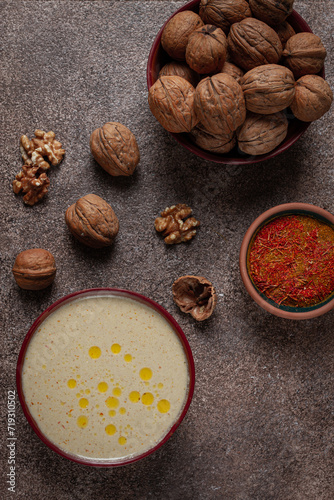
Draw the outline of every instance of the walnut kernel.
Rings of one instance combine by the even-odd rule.
[[[161,216],[155,219],[154,228],[155,226],[156,231],[161,232],[164,238],[165,244],[175,244],[188,241],[194,237],[196,233],[196,229],[201,223],[193,217],[189,217],[192,213],[192,209],[185,204],[178,204],[167,208],[161,212]]]

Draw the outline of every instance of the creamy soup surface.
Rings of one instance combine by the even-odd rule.
[[[27,406],[42,433],[62,450],[80,457],[100,459],[118,459],[135,456],[150,449],[165,436],[183,409],[188,391],[189,375],[187,358],[183,347],[177,335],[167,321],[156,311],[132,299],[112,296],[100,296],[78,299],[61,307],[50,315],[39,327],[31,340],[26,353],[22,373],[22,385]]]

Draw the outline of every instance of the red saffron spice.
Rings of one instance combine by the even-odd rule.
[[[248,264],[249,273],[254,284],[264,295],[278,304],[295,307],[307,307],[315,305],[323,301],[334,292],[334,231],[328,224],[307,215],[286,215],[274,219],[260,229],[256,235],[249,251]]]

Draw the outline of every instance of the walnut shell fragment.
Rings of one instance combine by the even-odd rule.
[[[165,64],[160,71],[158,77],[167,76],[178,76],[188,81],[194,88],[198,84],[199,77],[196,72],[189,67],[185,62],[181,61],[172,61]]]
[[[190,133],[190,136],[197,146],[207,151],[218,154],[226,154],[232,150],[236,143],[236,139],[235,132],[231,132],[230,134],[215,134],[205,129],[202,124],[199,123]]]
[[[250,8],[246,0],[201,0],[199,10],[199,14],[200,16],[206,24],[212,24],[221,28],[224,32],[228,32],[232,24],[239,22],[243,19],[252,16]]]
[[[90,247],[95,248],[99,248],[111,246],[119,230],[119,222],[111,206],[104,200],[100,197],[94,194],[88,194],[80,199],[68,208],[65,214],[66,223],[73,236],[81,242]]]
[[[291,71],[283,66],[273,64],[269,64],[254,68],[246,73],[242,79],[241,84],[245,99],[247,109],[255,113],[264,114],[272,114],[282,110],[290,105],[295,95],[295,82],[294,77]]]
[[[205,74],[217,72],[221,69],[226,59],[227,47],[227,41],[226,36],[220,28],[212,25],[205,25],[195,30],[190,34],[186,50],[186,62],[193,70],[200,74]]]
[[[113,176],[131,176],[140,160],[140,155],[136,139],[133,133],[125,126],[117,122],[109,122],[101,127],[93,131],[90,138],[90,149],[95,159],[104,170]]]
[[[169,20],[164,29],[161,38],[161,44],[163,48],[173,59],[180,60],[185,60],[185,53],[189,35],[194,30],[204,24],[199,15],[191,11],[186,10],[178,13]]]
[[[56,273],[56,266],[54,257],[49,251],[39,248],[32,249],[29,249],[22,252],[17,255],[12,271],[16,282],[19,287],[26,290],[41,290],[51,285],[54,280]]]
[[[284,113],[280,112],[269,115],[261,115],[249,112],[244,123],[237,132],[238,146],[241,151],[247,154],[254,155],[259,155],[268,153],[277,147],[286,137],[288,129],[288,121]]]
[[[198,122],[194,107],[194,102],[195,88],[185,79],[178,76],[162,76],[152,86],[149,91],[148,102],[152,113],[162,126],[169,132],[176,133],[189,132]]]
[[[255,67],[267,64],[275,64],[279,62],[282,54],[282,45],[277,33],[269,26],[258,19],[250,18],[246,18],[240,22],[232,25],[228,37],[228,49],[232,57],[234,63],[247,71]]]
[[[333,101],[333,93],[328,83],[321,77],[317,75],[306,75],[297,80],[295,88],[296,89],[295,96],[290,106],[291,109],[295,117],[304,122],[310,122],[318,119],[324,115],[330,108]]]
[[[244,121],[246,116],[245,101],[241,87],[234,78],[227,74],[222,73],[217,74],[206,78],[201,81],[196,88],[195,97],[195,109],[199,120],[205,128],[214,134],[223,134],[228,135],[235,131]]]
[[[249,5],[254,16],[258,19],[270,25],[276,25],[283,22],[288,16],[292,13],[294,0],[249,0]]]
[[[317,74],[323,67],[327,52],[320,38],[315,34],[306,32],[302,32],[290,37],[286,44],[282,55],[283,55],[285,62],[292,71],[296,78],[309,74]]]
[[[185,275],[179,278],[174,282],[172,287],[173,299],[182,312],[191,314],[192,317],[198,321],[202,321],[208,319],[212,314],[217,302],[217,295],[212,283],[205,278],[200,276]]]

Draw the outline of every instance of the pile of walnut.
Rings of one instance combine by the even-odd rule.
[[[13,182],[13,190],[16,195],[22,191],[25,195],[23,197],[24,202],[29,205],[33,205],[44,197],[48,191],[50,182],[46,172],[50,167],[50,165],[55,166],[60,163],[65,153],[61,143],[55,140],[55,135],[53,131],[45,132],[41,130],[35,130],[35,137],[30,141],[26,135],[21,136],[20,143],[20,148],[22,157],[24,164],[21,170]]]
[[[192,11],[182,11],[173,16],[164,28],[160,44],[171,59],[161,70],[157,80],[149,91],[148,101],[152,113],[165,129],[173,133],[189,133],[191,138],[200,148],[219,154],[229,153],[237,143],[240,152],[252,155],[260,155],[270,152],[285,139],[288,129],[288,120],[285,111],[288,107],[297,119],[306,122],[314,121],[324,115],[330,108],[333,98],[333,94],[327,82],[317,74],[322,70],[327,51],[318,36],[308,32],[296,33],[286,19],[292,12],[294,0],[202,0],[199,4],[199,14]]]

